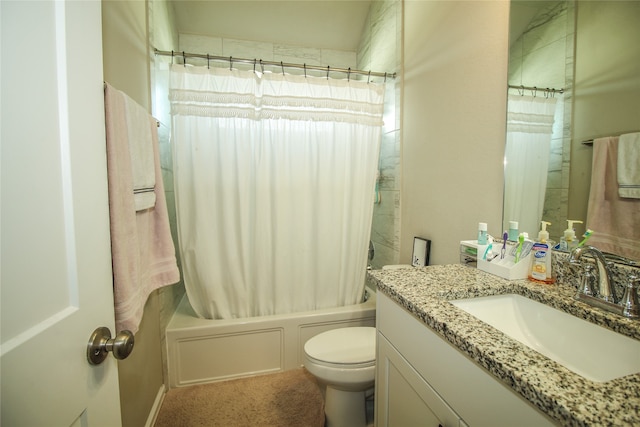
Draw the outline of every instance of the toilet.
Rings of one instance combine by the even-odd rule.
[[[375,327],[346,327],[323,332],[309,339],[304,346],[304,367],[321,382],[326,385],[325,404],[326,427],[362,427],[366,426],[365,392],[374,386],[375,371],[376,331]]]

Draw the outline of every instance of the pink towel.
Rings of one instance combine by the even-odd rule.
[[[157,288],[178,282],[180,277],[176,261],[174,244],[170,232],[168,216],[159,159],[157,127],[155,119],[147,114],[148,125],[151,131],[155,168],[155,192],[156,202],[154,207],[136,212],[133,191],[133,177],[131,157],[129,151],[129,133],[127,128],[126,111],[127,95],[105,84],[105,106],[107,145],[107,159],[114,287],[116,327],[117,331],[126,330],[137,333],[147,298]]]
[[[618,151],[618,137],[607,137],[594,140],[591,182],[587,219],[587,228],[592,229],[594,233],[588,243],[604,251],[613,253],[636,260],[640,260],[640,199],[621,198],[618,193],[617,171]]]

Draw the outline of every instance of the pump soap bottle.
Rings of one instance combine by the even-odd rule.
[[[478,245],[486,245],[488,244],[487,223],[482,222],[478,224]]]
[[[532,258],[530,272],[527,278],[531,281],[548,284],[551,284],[555,282],[552,272],[551,252],[552,242],[549,241],[549,234],[545,228],[552,223],[541,221],[541,228],[539,232],[537,242],[534,243],[531,251],[533,255]]]
[[[517,242],[519,239],[519,223],[516,221],[510,221],[509,223],[508,236],[508,240],[510,241]]]
[[[560,240],[559,249],[563,251],[569,252],[576,248],[578,244],[578,241],[576,237],[575,231],[572,226],[576,223],[582,224],[584,222],[577,220],[567,220],[568,226]]]

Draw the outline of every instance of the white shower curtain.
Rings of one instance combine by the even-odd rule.
[[[529,233],[530,238],[535,239],[539,228],[544,206],[550,150],[556,104],[556,98],[537,97],[522,95],[509,95],[508,100],[507,137],[505,153],[505,194],[504,221],[519,221],[519,231],[525,231]]]
[[[170,97],[173,120],[173,151],[179,243],[187,295],[198,316],[208,318],[237,318],[304,311],[357,303],[362,299],[381,134],[384,86],[362,82],[266,73],[174,65],[171,70]]]

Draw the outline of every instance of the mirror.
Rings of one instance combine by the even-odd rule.
[[[510,12],[510,46],[508,79],[510,100],[508,107],[512,118],[515,101],[518,96],[547,98],[552,96],[556,99],[551,134],[542,141],[532,141],[537,144],[548,144],[548,152],[534,154],[547,159],[546,164],[538,166],[536,171],[513,171],[515,175],[529,175],[521,178],[509,174],[509,166],[513,166],[517,153],[512,149],[507,149],[505,157],[505,209],[503,216],[503,230],[509,229],[509,221],[518,221],[520,232],[527,232],[531,238],[537,237],[541,219],[551,223],[548,230],[552,239],[557,241],[566,224],[568,205],[571,128],[571,88],[573,84],[573,30],[574,14],[573,1],[512,1]],[[533,154],[523,153],[525,163],[530,163]],[[562,91],[562,93],[546,92],[546,87]],[[514,127],[510,126],[508,140],[513,134]],[[537,92],[533,87],[540,88]]]
[[[536,86],[540,88],[563,88],[565,92],[557,97],[555,121],[551,138],[546,188],[541,218],[552,223],[549,229],[551,239],[558,241],[570,218],[586,222],[591,176],[591,167],[593,147],[583,142],[597,138],[640,131],[640,54],[636,42],[640,37],[640,3],[633,2],[589,1],[585,0],[533,1],[511,0],[509,84],[517,87],[508,91],[516,96],[524,92],[516,86]],[[524,230],[533,238],[537,237],[539,223]],[[508,228],[509,221],[514,220],[506,210],[503,214],[504,229]],[[585,224],[576,224],[575,228],[578,238],[585,233]],[[544,96],[544,91],[539,90],[536,96]],[[505,190],[505,207],[509,200]],[[525,94],[530,96],[533,92],[526,90]],[[512,160],[505,156],[506,164]],[[527,193],[523,187],[520,193]]]

